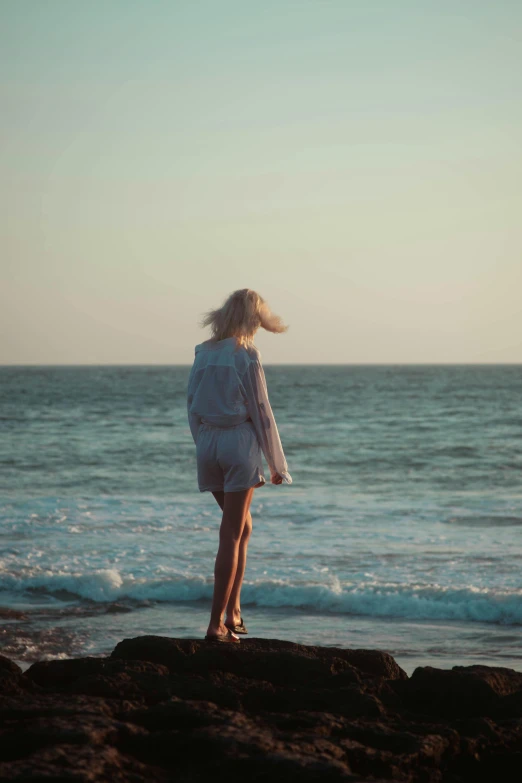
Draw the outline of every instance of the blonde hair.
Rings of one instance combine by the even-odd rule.
[[[284,325],[280,317],[272,313],[267,303],[256,291],[246,288],[234,291],[224,302],[220,308],[208,310],[200,322],[201,327],[211,326],[211,341],[218,341],[234,336],[238,338],[238,344],[248,347],[253,344],[254,336],[259,327],[274,333],[281,333],[287,331],[288,326]]]

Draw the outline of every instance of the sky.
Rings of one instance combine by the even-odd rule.
[[[290,327],[284,335],[259,332],[256,341],[265,363],[403,364],[408,363],[522,363],[522,251],[521,210],[522,153],[521,48],[522,3],[511,0],[141,0],[0,0],[1,143],[0,148],[1,231],[0,364],[191,364],[195,345],[210,337],[198,324],[204,311],[219,306],[235,288],[255,288]]]

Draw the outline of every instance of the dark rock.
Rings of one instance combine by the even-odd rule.
[[[46,689],[111,698],[138,700],[142,699],[149,703],[155,703],[169,697],[171,693],[171,685],[168,678],[169,670],[164,666],[146,661],[100,659],[102,658],[86,658],[37,662],[30,667],[25,674],[28,679]]]
[[[23,678],[22,670],[19,666],[9,659],[2,655],[0,655],[0,695],[12,694],[23,691],[26,686],[26,682]]]
[[[481,717],[494,716],[500,712],[510,710],[517,702],[517,697],[507,704],[501,697],[514,694],[522,685],[522,674],[510,669],[481,666],[459,666],[449,670],[438,669],[433,667],[419,667],[414,671],[403,692],[411,708],[421,713],[450,717]]]
[[[519,690],[504,697],[500,700],[497,711],[497,716],[501,718],[515,718],[522,715],[522,690]]]
[[[498,730],[497,725],[491,720],[487,718],[469,718],[456,721],[453,724],[462,736],[474,738],[484,737],[490,739],[494,737]]]
[[[225,709],[240,709],[242,702],[241,695],[245,688],[243,680],[228,673],[209,672],[207,677],[202,676],[170,675],[170,682],[173,695],[186,699],[210,701]]]
[[[173,780],[160,767],[144,764],[135,758],[121,753],[114,747],[109,747],[56,745],[52,747],[47,747],[20,760],[0,765],[0,778],[2,782],[33,783],[169,783]]]
[[[310,647],[307,649],[314,650],[321,658],[333,656],[340,658],[348,663],[353,667],[358,670],[363,678],[371,678],[382,677],[388,680],[402,679],[407,680],[407,673],[402,669],[398,665],[391,655],[385,652],[374,650],[367,650],[361,649],[351,650],[340,648],[332,648]]]
[[[493,692],[500,696],[509,695],[517,691],[522,690],[522,674],[510,668],[498,667],[490,667],[482,665],[473,665],[471,666],[454,666],[451,671],[472,677],[477,681],[483,682],[487,684]]]
[[[455,667],[451,671],[422,666],[409,678],[388,654],[377,651],[306,646],[278,640],[248,639],[237,645],[210,645],[204,641],[147,636],[121,641],[109,657],[37,662],[24,673],[9,660],[0,656],[0,684],[4,688],[0,709],[0,780],[5,781],[168,782],[194,783],[240,775],[251,781],[354,781],[421,783],[485,783],[491,780],[519,780],[522,752],[522,673],[495,667]]]
[[[22,674],[22,670],[18,665],[6,657],[0,654],[0,673],[9,673],[17,676]]]
[[[185,730],[208,725],[218,725],[234,714],[229,710],[223,710],[213,703],[205,701],[191,701],[180,699],[172,696],[169,700],[151,707],[138,709],[127,715],[126,719],[134,724],[142,726],[151,731],[156,731],[169,729]]]
[[[105,664],[105,659],[93,657],[84,657],[86,658],[59,660],[43,661],[39,661],[31,665],[25,673],[25,676],[33,682],[43,687],[47,687],[52,689],[65,688],[71,683],[77,681],[79,677],[89,675],[101,673]]]
[[[5,607],[0,607],[0,619],[19,620],[27,620],[28,618],[24,612],[17,610],[10,609]]]
[[[58,693],[47,693],[37,692],[29,696],[25,694],[21,699],[19,695],[7,697],[0,701],[0,726],[5,725],[10,721],[24,721],[55,716],[73,716],[79,714],[87,714],[111,716],[116,713],[123,713],[127,710],[137,708],[134,703],[130,704],[124,701],[115,701],[104,700],[94,697],[71,695],[66,696]]]
[[[152,636],[142,636],[134,639],[125,639],[117,645],[111,656],[117,658],[146,660],[166,665],[170,671],[206,672],[211,668],[264,679],[263,672],[270,663],[271,654],[275,652],[280,663],[274,667],[278,673],[282,670],[289,672],[296,682],[311,676],[332,675],[349,670],[361,677],[383,677],[387,679],[408,679],[406,674],[389,654],[380,651],[366,650],[349,650],[341,648],[324,648],[277,640],[252,638],[241,642],[240,649],[238,645],[209,646],[204,640],[174,639]],[[264,668],[258,664],[264,652]],[[255,662],[250,667],[249,675],[249,661]]]
[[[276,688],[265,687],[261,688],[250,688],[242,699],[245,709],[290,713],[303,710],[322,711],[328,711],[347,717],[378,717],[382,711],[382,706],[378,700],[370,694],[364,693],[357,685],[331,688],[290,688],[286,687]]]
[[[125,639],[118,643],[111,655],[112,658],[149,661],[167,666],[170,671],[184,671],[190,657],[198,648],[199,644],[196,640],[168,638],[157,636],[141,636],[133,639]]]
[[[36,718],[14,728],[5,730],[2,734],[3,759],[8,760],[21,758],[49,745],[114,745],[118,736],[118,731],[113,720],[105,716],[91,715],[48,716]]]

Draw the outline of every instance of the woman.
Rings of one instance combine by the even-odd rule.
[[[214,591],[211,615],[206,637],[208,641],[239,643],[238,633],[247,633],[240,610],[240,593],[245,570],[248,542],[252,528],[250,508],[254,490],[265,483],[261,453],[266,457],[273,484],[292,483],[268,396],[266,382],[259,352],[252,341],[259,327],[279,334],[289,329],[270,310],[263,298],[250,288],[234,291],[219,309],[208,311],[200,325],[211,327],[212,338],[196,346],[194,363],[189,378],[187,396],[189,425],[196,447],[198,483],[200,492],[211,491],[223,512],[214,572]]]

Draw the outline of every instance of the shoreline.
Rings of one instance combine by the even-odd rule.
[[[447,660],[450,656],[446,654],[442,663],[437,667],[441,670],[448,671],[457,666],[485,666],[491,668],[507,668],[522,672],[522,660],[511,658],[496,660],[487,659],[486,661],[476,658],[472,655],[455,657],[451,663]],[[24,673],[37,662],[44,661],[79,660],[88,657],[104,659],[110,655],[111,650],[106,649],[98,652],[90,652],[88,656],[81,652],[73,655],[60,655],[56,658],[50,657],[40,658],[29,661],[21,660],[10,656],[6,656]],[[388,651],[382,651],[391,656],[410,678],[416,669],[431,666],[437,655],[420,656],[416,654],[409,657],[398,655],[394,655]],[[203,641],[202,637],[189,637],[176,637],[181,640],[199,642]],[[325,649],[338,649],[349,650],[353,648],[343,647],[339,648],[335,645],[325,645]],[[304,646],[317,646],[315,645],[300,645]],[[150,634],[142,634],[147,637]]]
[[[316,612],[301,608],[263,607],[245,604],[248,611],[248,626],[257,638],[275,638],[310,646],[320,646],[347,649],[358,648],[383,650],[390,654],[410,677],[416,667],[434,665],[444,670],[456,665],[477,665],[498,666],[522,670],[522,627],[488,624],[476,622],[465,625],[457,621],[412,620],[408,618],[380,618]],[[204,640],[211,605],[206,601],[187,601],[174,604],[166,603],[153,604],[142,611],[104,613],[105,606],[91,605],[81,616],[56,613],[54,617],[28,617],[26,622],[13,622],[5,626],[2,652],[25,671],[34,661],[109,655],[121,639],[146,635],[156,635],[187,639]]]

